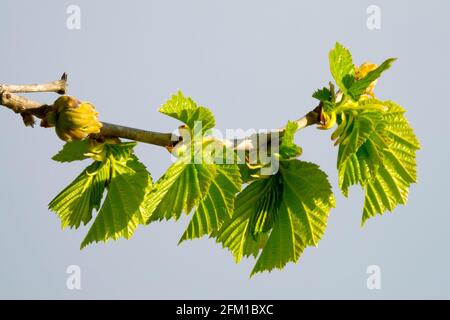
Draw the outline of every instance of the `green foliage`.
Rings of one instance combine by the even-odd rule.
[[[298,128],[298,124],[293,121],[289,121],[285,128],[284,133],[279,148],[279,152],[281,157],[285,159],[295,158],[300,156],[302,152],[302,148],[294,143],[294,137],[296,132]]]
[[[279,162],[279,169],[269,176],[260,169],[264,164],[216,162],[217,159],[248,158],[249,152],[239,154],[224,143],[206,135],[216,124],[211,111],[178,92],[161,107],[160,112],[184,123],[179,132],[190,134],[190,139],[183,139],[170,149],[176,160],[154,184],[145,167],[134,154],[135,143],[120,143],[115,138],[107,138],[104,143],[87,140],[68,142],[53,159],[60,162],[68,162],[90,158],[95,160],[48,205],[60,217],[62,227],[78,228],[92,221],[94,209],[97,215],[81,245],[82,249],[90,243],[123,237],[129,240],[138,226],[169,219],[178,220],[183,213],[193,215],[179,242],[209,236],[230,250],[237,263],[244,257],[255,257],[256,262],[251,274],[283,268],[288,262],[297,262],[307,246],[317,246],[325,231],[330,210],[335,206],[335,200],[326,175],[317,165],[296,159],[302,154],[302,149],[293,142],[300,122],[289,121],[280,135],[278,154],[274,150],[274,142],[268,150]],[[397,205],[406,203],[410,185],[416,181],[416,151],[421,147],[405,116],[405,110],[393,102],[380,100],[373,97],[375,82],[391,65],[395,59],[388,59],[378,67],[373,64],[365,64],[364,72],[354,66],[350,52],[337,42],[329,57],[331,73],[338,88],[337,92],[332,82],[312,95],[319,100],[320,129],[328,129],[338,124],[331,136],[338,148],[337,163],[339,189],[348,197],[350,186],[359,185],[365,190],[362,224],[371,217],[394,209]]]
[[[374,70],[370,72],[364,77],[361,79],[354,81],[348,89],[348,93],[354,100],[358,100],[363,93],[364,93],[371,83],[379,78],[384,71],[390,68],[392,64],[396,59],[394,58],[390,58],[385,61],[378,67]]]
[[[379,66],[358,79],[356,77],[350,52],[338,43],[329,55],[331,73],[339,88],[342,95],[339,102],[333,110],[337,114],[338,126],[332,136],[339,148],[337,162],[339,177],[339,186],[345,196],[348,196],[349,187],[358,184],[365,190],[365,199],[362,220],[362,225],[369,218],[387,211],[392,211],[397,205],[406,203],[410,185],[416,181],[416,151],[421,147],[404,115],[405,110],[393,102],[383,101],[366,96],[369,86],[374,86],[374,81],[378,79],[384,71],[390,68],[395,59],[388,59]],[[319,100],[324,101],[325,93],[314,94]]]
[[[378,112],[369,110],[358,113],[349,112],[349,114],[343,113],[341,115],[341,122],[334,133],[337,137],[337,144],[339,144],[338,163],[338,167],[345,167],[344,165],[351,155],[356,154],[364,143],[367,150],[364,154],[366,154],[377,147],[382,148],[384,147],[383,140],[380,136],[380,127],[382,127],[381,121],[382,115]],[[346,194],[348,185],[342,184],[341,185]],[[372,161],[374,166],[378,163]]]
[[[187,163],[186,159],[182,158],[177,160],[157,182],[147,198],[145,206],[146,206],[147,217],[150,221],[173,218],[178,219],[183,211],[187,214],[194,208],[207,193],[210,185],[217,173],[216,165],[208,165],[191,163]]]
[[[406,204],[410,185],[417,181],[416,164],[416,152],[420,147],[419,142],[404,115],[405,110],[395,103],[389,101],[385,103],[388,109],[383,116],[385,124],[383,132],[383,136],[385,140],[386,147],[382,149],[380,156],[382,162],[373,178],[368,181],[366,188],[363,216],[363,223],[369,218],[377,214],[381,214],[387,210],[392,211],[399,204]]]
[[[180,243],[185,240],[197,238],[210,234],[219,228],[223,222],[231,217],[234,211],[234,204],[236,195],[241,189],[242,182],[240,173],[237,165],[231,164],[216,165],[217,175],[212,179],[208,191],[198,205],[186,230],[180,240]]]
[[[108,192],[100,210],[97,215],[95,220],[81,245],[81,249],[93,242],[105,241],[122,237],[129,239],[133,234],[138,225],[144,223],[144,216],[141,204],[148,189],[151,183],[151,179],[144,165],[138,161],[136,157],[131,155],[127,157],[117,158],[113,155],[110,159],[106,160],[104,166],[107,167],[111,174],[110,182],[107,187]]]
[[[336,107],[336,94],[334,85],[331,81],[329,84],[329,88],[325,87],[322,88],[315,91],[312,96],[320,101],[320,104],[324,112],[333,112]]]
[[[279,172],[275,175],[253,182],[238,195],[236,202],[236,208],[233,217],[221,227],[217,234],[217,241],[232,252],[238,263],[243,256],[259,256],[251,275],[258,272],[269,271],[275,268],[281,268],[290,261],[296,262],[306,246],[316,246],[323,234],[326,227],[329,211],[335,205],[333,195],[326,174],[321,171],[317,165],[297,160],[281,161]]]
[[[210,234],[220,226],[224,220],[232,215],[234,207],[234,201],[236,194],[240,190],[242,183],[238,166],[234,164],[219,164],[214,162],[215,148],[211,148],[211,140],[201,137],[195,136],[192,140],[179,143],[173,153],[179,158],[156,183],[147,197],[145,203],[146,218],[148,223],[158,220],[175,218],[173,219],[178,220],[183,212],[188,214],[195,209],[190,222],[180,241],[197,238]],[[193,128],[194,124],[201,121],[203,133],[212,128],[214,121],[212,114],[208,109],[199,106],[189,98],[185,98],[180,92],[164,105],[161,111],[184,122],[189,128]]]
[[[340,43],[336,43],[334,49],[330,51],[329,56],[330,70],[333,77],[337,85],[342,92],[346,93],[348,88],[354,80],[355,76],[355,72],[352,58],[351,54],[347,48],[343,47]]]
[[[49,204],[49,209],[54,212],[60,217],[63,228],[67,226],[78,228],[82,222],[86,225],[92,218],[93,209],[99,210],[95,220],[81,246],[82,248],[91,242],[106,241],[110,239],[117,239],[122,236],[128,239],[133,233],[138,224],[144,222],[142,212],[141,204],[148,189],[151,185],[151,179],[144,165],[139,162],[132,152],[135,143],[124,143],[120,144],[106,144],[106,157],[101,161],[96,161],[88,167],[66,188]],[[65,158],[71,161],[77,158],[75,152],[72,159],[67,152]],[[106,188],[107,192],[105,200],[101,203]]]
[[[89,144],[89,140],[77,140],[65,143],[62,150],[60,151],[54,156],[51,158],[55,161],[64,163],[65,162],[70,162],[79,160],[83,160],[89,158],[85,155],[89,150],[90,146]]]
[[[186,124],[187,127],[194,130],[195,126],[195,122],[199,122],[202,124],[202,128],[201,132],[203,133],[215,126],[215,120],[211,111],[204,107],[199,106],[189,97],[184,96],[180,90],[178,93],[173,95],[171,99],[166,102],[160,109],[159,111],[164,114],[174,118],[181,121]]]
[[[406,203],[409,187],[412,183],[416,182],[416,169],[415,154],[419,147],[419,143],[404,115],[404,109],[392,102],[384,102],[373,99],[368,99],[359,102],[359,110],[342,111],[340,124],[333,135],[339,145],[337,165],[339,174],[339,185],[344,195],[348,196],[348,190],[350,186],[360,184],[365,190],[365,199],[362,222],[377,214],[381,214],[388,210],[392,211],[397,205]],[[380,108],[371,108],[374,106],[380,106]]]
[[[102,196],[107,182],[109,178],[109,173],[105,173],[105,168],[101,162],[95,162],[89,166],[68,186],[50,202],[49,209],[57,213],[61,220],[62,229],[68,226],[78,228],[82,221],[85,226],[91,220],[93,209],[99,209]]]
[[[353,63],[352,57],[348,49],[347,49],[337,42],[335,48],[329,52],[330,71],[333,77],[342,93],[346,94],[355,101],[357,101],[373,81],[377,80],[383,72],[390,68],[392,64],[396,59],[392,58],[386,60],[378,67],[375,70],[371,71],[361,79],[355,79],[355,67]],[[325,92],[321,91],[315,93],[315,97],[321,101],[325,101]]]
[[[323,89],[319,89],[314,92],[312,96],[322,102],[331,102],[332,100],[332,92],[326,87],[321,88]]]

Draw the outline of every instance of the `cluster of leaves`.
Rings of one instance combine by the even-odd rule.
[[[152,179],[145,166],[139,162],[132,150],[137,143],[121,143],[119,144],[105,144],[102,149],[102,159],[96,160],[89,166],[49,204],[49,209],[57,213],[61,220],[62,227],[78,228],[83,222],[84,226],[92,220],[92,213],[95,208],[98,212],[87,235],[81,244],[82,248],[90,243],[123,237],[129,240],[138,225],[144,223],[144,212],[142,205],[145,196],[152,184]],[[92,148],[88,140],[67,142],[65,146],[53,159],[57,161],[66,162],[84,159],[86,154],[89,154]],[[107,191],[106,196],[102,204],[103,194]]]
[[[333,86],[316,91],[313,96],[321,101],[324,106],[324,112],[337,119],[337,128],[332,134],[332,138],[339,147],[337,162],[337,167],[339,175],[339,186],[343,194],[347,197],[350,186],[359,184],[365,190],[365,195],[362,224],[369,218],[387,211],[391,211],[399,204],[406,204],[410,185],[416,181],[416,152],[420,147],[419,143],[404,114],[405,110],[397,104],[391,101],[382,101],[373,97],[368,91],[369,86],[379,78],[381,74],[391,66],[395,59],[388,59],[379,66],[360,79],[355,76],[355,69],[350,52],[338,43],[329,55],[331,73],[340,91],[335,93]]]
[[[218,158],[231,154],[236,157],[233,150],[207,135],[216,123],[212,113],[178,91],[161,107],[160,112],[184,123],[183,129],[194,139],[183,139],[174,149],[176,160],[154,184],[149,173],[133,152],[135,143],[124,143],[115,140],[99,143],[89,140],[68,142],[53,159],[61,163],[92,158],[93,162],[66,188],[50,203],[49,208],[59,216],[63,227],[77,228],[91,221],[96,209],[96,217],[81,245],[82,248],[91,243],[123,237],[129,239],[138,225],[144,225],[165,219],[178,220],[183,213],[193,215],[179,242],[208,235],[231,251],[237,263],[244,257],[255,257],[257,261],[251,274],[283,267],[289,262],[296,262],[306,247],[316,246],[324,234],[330,209],[336,204],[327,176],[317,165],[299,160],[302,150],[294,142],[294,136],[298,128],[297,122],[288,122],[281,138],[278,153],[272,154],[279,160],[279,170],[268,175],[258,174],[252,166],[218,161],[217,149],[224,151]],[[339,148],[337,165],[339,174],[339,186],[346,196],[351,185],[360,184],[366,191],[363,221],[377,213],[382,213],[406,202],[409,187],[416,179],[415,153],[419,145],[404,115],[404,109],[392,102],[382,102],[365,94],[366,90],[394,60],[388,60],[362,78],[357,78],[350,53],[338,43],[329,55],[331,72],[340,91],[335,91],[334,85],[317,91],[313,96],[320,100],[324,121],[337,121],[337,128],[332,136]],[[322,126],[327,129],[333,127],[328,123]]]

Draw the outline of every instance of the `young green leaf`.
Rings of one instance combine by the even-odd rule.
[[[116,144],[106,144],[101,147],[105,149],[105,158],[101,161],[96,161],[88,167],[48,205],[50,209],[58,214],[64,227],[68,226],[78,228],[82,222],[86,225],[92,218],[93,209],[99,210],[95,220],[82,244],[81,248],[92,242],[105,241],[111,238],[116,239],[122,236],[129,239],[138,223],[143,223],[141,204],[146,193],[151,185],[151,178],[144,165],[140,163],[133,154],[133,148],[137,143],[120,143]],[[65,151],[60,153],[59,159],[74,159],[77,152],[69,152],[69,150],[81,150],[71,147],[65,147]],[[105,188],[109,191],[100,209],[100,206]]]
[[[382,151],[386,146],[386,142],[383,136],[385,124],[380,115],[377,123],[376,111],[371,113],[371,120],[368,120],[367,114],[363,113],[359,116],[356,115],[348,116],[351,120],[351,125],[347,126],[348,135],[346,140],[340,139],[336,142],[340,142],[337,161],[339,186],[345,196],[348,196],[348,190],[351,185],[359,184],[364,187],[370,179],[374,177],[379,166],[382,165]]]
[[[332,98],[332,93],[329,88],[325,87],[321,88],[323,89],[319,89],[314,92],[312,96],[314,98],[322,102],[331,102]]]
[[[215,126],[215,120],[210,110],[204,107],[198,105],[189,97],[184,96],[180,90],[178,93],[173,95],[160,109],[159,111],[164,114],[179,120],[185,124],[193,131],[197,123],[201,123],[202,128],[200,133],[204,133]]]
[[[369,218],[378,213],[381,214],[388,210],[392,211],[397,204],[405,204],[410,184],[416,182],[416,173],[415,154],[419,147],[419,143],[407,121],[404,115],[404,110],[399,106],[391,102],[382,102],[375,99],[360,101],[361,106],[373,109],[369,111],[358,111],[344,117],[337,130],[339,134],[334,135],[338,138],[339,148],[337,165],[339,174],[339,185],[344,195],[348,197],[348,188],[352,185],[360,184],[366,191],[363,215],[363,223]],[[381,108],[372,108],[382,105],[385,111]]]
[[[340,43],[336,43],[334,49],[330,51],[329,56],[330,70],[333,77],[337,85],[342,92],[346,93],[348,88],[350,87],[354,80],[355,72],[351,54],[347,48],[343,47]]]
[[[284,159],[289,159],[298,157],[301,155],[302,151],[301,147],[300,147],[294,143],[294,138],[298,128],[297,122],[293,121],[289,121],[286,126],[284,130],[283,136],[280,143],[279,150],[280,156]]]
[[[109,169],[100,162],[95,162],[89,166],[68,186],[50,202],[49,209],[57,214],[61,220],[62,229],[68,226],[78,228],[82,221],[85,225],[91,220],[93,208],[98,210],[105,187],[109,179]]]
[[[231,251],[238,263],[244,257],[256,257],[256,263],[250,275],[283,267],[289,262],[297,262],[306,247],[317,246],[325,231],[329,213],[335,202],[327,176],[316,165],[295,159],[303,152],[293,141],[299,125],[295,122],[288,122],[281,135],[278,153],[274,152],[275,141],[269,149],[280,162],[279,171],[270,176],[260,172],[261,164],[216,164],[211,158],[229,159],[229,153],[216,155],[217,150],[227,150],[225,144],[203,135],[216,124],[211,111],[198,105],[179,91],[161,107],[159,111],[186,124],[179,129],[184,138],[171,149],[178,159],[153,187],[149,174],[133,153],[134,143],[119,143],[119,138],[106,138],[104,143],[93,144],[88,140],[69,142],[53,159],[64,163],[91,157],[96,161],[87,168],[48,205],[60,217],[63,228],[68,226],[76,228],[91,221],[94,208],[99,212],[80,248],[92,243],[123,237],[129,239],[138,225],[169,218],[178,219],[183,211],[187,214],[195,209],[191,220],[180,241],[210,235]],[[331,137],[339,147],[337,162],[340,189],[346,197],[350,186],[360,184],[365,191],[362,224],[371,217],[394,209],[397,205],[406,203],[410,185],[416,181],[416,151],[421,147],[404,115],[405,110],[393,102],[371,99],[375,82],[391,65],[395,59],[388,59],[377,68],[375,64],[365,63],[359,67],[354,66],[350,52],[337,42],[329,54],[330,70],[341,92],[337,92],[330,81],[330,87],[317,90],[312,96],[320,101],[320,128],[329,130],[337,121],[338,127]],[[233,158],[247,159],[249,153],[240,154],[231,152]],[[236,196],[244,182],[248,186]],[[190,133],[192,139],[185,139],[184,132]],[[105,189],[108,193],[101,206]]]
[[[232,216],[234,209],[234,205],[236,194],[240,191],[242,183],[238,166],[234,164],[225,164],[223,165],[216,165],[217,176],[211,182],[211,184],[205,197],[199,203],[186,230],[180,240],[180,243],[185,240],[197,238],[210,234],[221,226],[224,221]]]
[[[61,150],[55,155],[51,158],[55,161],[62,162],[70,162],[74,161],[87,159],[88,157],[83,154],[88,152],[90,147],[88,138],[85,140],[76,140],[65,143],[62,150]]]
[[[122,237],[129,239],[132,235],[139,224],[145,224],[142,203],[145,195],[151,184],[151,178],[144,165],[133,155],[124,157],[127,151],[123,150],[118,154],[114,154],[106,160],[104,165],[109,167],[111,171],[111,180],[107,187],[108,191],[107,195],[98,214],[87,235],[81,245],[81,249],[93,242],[105,241]],[[118,145],[113,147],[117,149]]]
[[[386,122],[386,126],[384,131],[387,147],[382,152],[383,163],[379,168],[374,178],[368,182],[366,189],[362,222],[363,225],[367,219],[378,214],[382,214],[387,210],[392,211],[399,204],[406,204],[410,185],[417,181],[416,166],[416,151],[420,148],[420,144],[404,115],[405,111],[401,106],[389,101],[385,103],[389,109],[384,116]]]
[[[237,195],[235,206],[235,211],[230,219],[225,222],[218,231],[213,234],[217,241],[222,243],[223,247],[229,249],[233,255],[237,264],[243,258],[252,255],[256,257],[265,241],[258,241],[264,234],[257,237],[253,237],[250,231],[251,227],[250,222],[255,214],[258,203],[265,201],[266,195],[264,191],[272,182],[271,178],[257,180],[251,183],[241,192]]]
[[[115,160],[120,161],[126,161],[131,157],[133,157],[133,150],[134,148],[137,144],[137,142],[122,142],[124,143],[112,144],[106,144],[105,146],[107,150],[107,154],[113,157]]]
[[[376,128],[378,132],[383,121],[381,113],[376,111],[364,111],[356,115],[351,113],[345,117],[350,118],[338,138],[339,144],[340,145],[338,157],[338,167],[347,160],[350,155],[355,154],[366,141],[370,138],[374,139],[376,136]],[[344,126],[346,124],[341,123],[340,126]],[[380,147],[384,147],[383,143]],[[339,127],[337,130],[341,130]]]
[[[168,219],[172,218],[179,219],[183,211],[187,214],[198,204],[208,191],[212,181],[217,173],[215,164],[199,164],[187,162],[185,158],[178,159],[156,183],[146,199],[145,204],[147,222],[164,219]]]
[[[339,186],[342,192],[346,196],[348,196],[349,187],[353,185],[359,184],[363,187],[366,185],[368,181],[374,177],[378,168],[382,164],[381,154],[371,139],[368,139],[357,151],[356,153],[352,154],[339,166],[338,173],[339,177],[338,178]]]
[[[244,256],[256,255],[260,254],[251,275],[258,272],[269,271],[275,268],[281,268],[288,262],[296,262],[306,246],[312,245],[316,246],[325,231],[329,210],[336,204],[326,174],[321,171],[317,165],[297,160],[281,161],[279,172],[274,176],[253,182],[238,195],[236,202],[236,211],[232,218],[223,225],[215,235],[218,241],[232,252],[237,262]],[[260,235],[254,233],[257,214],[261,212],[261,203],[269,203],[275,188],[279,194],[277,203],[270,205],[273,217],[266,221],[270,221],[270,230]],[[268,210],[263,210],[267,214]]]
[[[392,64],[396,59],[394,58],[390,58],[385,61],[378,67],[374,70],[369,72],[366,76],[361,79],[355,81],[347,91],[350,96],[356,101],[358,100],[360,96],[364,93],[371,83],[379,78],[383,72],[390,68]]]

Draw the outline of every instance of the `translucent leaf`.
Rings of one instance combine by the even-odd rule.
[[[406,204],[410,184],[416,182],[416,166],[415,157],[416,151],[420,148],[419,143],[404,115],[404,109],[392,102],[382,102],[375,99],[369,99],[360,102],[362,110],[349,116],[341,122],[337,130],[340,134],[333,134],[338,137],[339,147],[338,159],[339,185],[343,193],[347,196],[349,187],[358,184],[365,188],[365,201],[362,222],[377,214],[381,214],[388,210],[392,211],[398,204]],[[373,110],[374,105],[382,105],[384,109]],[[372,111],[364,111],[364,106],[371,110]]]
[[[181,158],[176,161],[156,183],[146,199],[145,204],[146,210],[146,218],[150,221],[173,218],[178,219],[183,211],[187,214],[194,208],[207,193],[211,184],[217,173],[215,165],[209,164],[199,164],[187,162],[186,158]]]
[[[340,144],[338,158],[338,167],[347,160],[349,156],[356,153],[360,148],[370,137],[374,138],[382,129],[383,121],[381,113],[374,111],[364,111],[357,115],[351,114],[346,117],[349,118],[347,125],[341,122],[340,126],[344,126],[346,127],[342,130],[338,127],[337,130],[341,130],[341,134],[337,137]]]
[[[396,59],[394,58],[390,58],[385,61],[378,67],[375,70],[371,71],[363,78],[355,81],[348,90],[348,93],[354,100],[358,100],[360,96],[364,93],[371,83],[379,78],[383,72],[390,68],[392,64]]]
[[[63,149],[59,151],[56,155],[51,158],[55,161],[62,162],[70,162],[74,161],[87,159],[88,157],[83,155],[89,151],[89,140],[74,140],[76,141],[71,141],[64,144]]]
[[[289,211],[284,202],[282,202],[276,222],[252,271],[251,276],[259,272],[270,271],[275,268],[281,269],[289,262],[297,262],[304,250],[306,246],[301,234],[301,223],[299,217],[294,213]]]
[[[329,56],[330,71],[337,85],[342,92],[346,93],[348,87],[350,87],[354,80],[354,67],[351,54],[347,48],[343,47],[340,43],[336,43],[334,49],[330,51]]]
[[[380,166],[374,178],[370,180],[366,187],[364,206],[362,221],[363,225],[368,218],[381,214],[388,210],[391,211],[399,204],[406,204],[410,185],[417,181],[416,164],[416,152],[420,147],[419,142],[404,115],[405,110],[393,102],[385,102],[389,109],[384,116],[386,122],[386,126],[384,132],[386,140],[387,148],[383,149],[383,162]]]
[[[173,95],[170,100],[169,100],[161,107],[159,111],[164,114],[174,118],[186,124],[189,129],[194,129],[196,123],[201,123],[202,127],[201,133],[203,133],[215,126],[215,120],[210,110],[204,107],[198,105],[189,97],[184,96],[180,90],[178,93]]]
[[[213,179],[206,195],[199,203],[187,228],[180,240],[180,243],[185,240],[197,238],[210,234],[221,226],[224,221],[232,216],[234,209],[234,205],[236,194],[240,191],[242,183],[238,166],[236,165],[216,165],[217,176]]]
[[[105,146],[107,149],[107,153],[112,156],[115,160],[120,161],[125,161],[129,160],[130,157],[134,157],[133,154],[133,150],[134,148],[137,144],[137,142],[123,142],[125,143],[113,144],[108,144]]]
[[[294,143],[295,134],[298,128],[298,124],[293,121],[289,121],[285,128],[281,141],[279,148],[279,152],[282,158],[286,159],[295,158],[301,155],[302,151],[301,147],[300,147]]]
[[[109,179],[109,167],[104,165],[100,162],[95,162],[89,166],[68,186],[50,202],[49,209],[57,214],[61,220],[62,229],[68,226],[78,228],[82,222],[86,224],[91,220],[93,208],[98,210],[106,184]]]
[[[104,160],[95,162],[88,167],[48,205],[50,209],[58,214],[64,227],[68,226],[78,228],[82,222],[86,225],[92,218],[93,208],[99,211],[86,237],[82,243],[81,248],[92,242],[105,241],[109,239],[116,239],[122,236],[128,239],[133,233],[137,225],[144,222],[141,205],[145,195],[151,186],[151,178],[144,165],[140,163],[133,154],[133,148],[137,143],[117,143],[103,145],[104,151]],[[106,188],[107,195],[101,206],[101,202]],[[64,158],[69,154],[66,147]]]
[[[329,211],[336,204],[326,174],[321,171],[317,165],[297,160],[290,160],[281,162],[280,170],[276,175],[253,182],[238,195],[236,202],[236,210],[232,218],[223,225],[215,235],[218,241],[232,252],[237,262],[244,256],[259,256],[251,275],[258,272],[269,271],[275,268],[282,268],[287,262],[296,262],[307,245],[317,245],[325,230],[327,222]],[[273,193],[275,187],[280,195],[276,206],[271,205],[270,230],[264,233],[254,235],[255,224],[259,220],[254,218],[260,213],[261,203],[266,203]]]
[[[116,240],[121,237],[128,239],[132,236],[137,226],[144,223],[144,217],[142,205],[145,194],[148,190],[151,183],[151,179],[144,165],[139,162],[136,157],[132,156],[122,160],[119,155],[120,162],[115,159],[106,161],[105,164],[110,166],[111,174],[111,180],[108,186],[108,193],[97,216],[88,233],[81,245],[81,249],[93,242],[106,241],[110,239]]]
[[[272,183],[270,178],[255,181],[248,185],[237,197],[235,207],[235,211],[231,219],[225,222],[218,232],[213,235],[217,238],[217,241],[222,243],[222,245],[230,250],[235,258],[236,262],[239,262],[243,256],[247,256],[252,255],[257,256],[261,248],[258,244],[258,238],[256,239],[250,234],[250,221],[255,213],[258,202],[264,201],[265,195],[263,191],[267,188],[267,185]]]

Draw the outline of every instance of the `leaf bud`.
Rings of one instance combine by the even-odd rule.
[[[97,117],[98,113],[90,102],[81,102],[73,97],[63,96],[54,101],[54,110],[48,113],[46,118],[48,125],[54,125],[57,134],[59,138],[65,141],[79,140],[83,140],[91,134],[99,133],[102,126]]]

